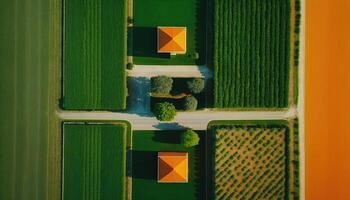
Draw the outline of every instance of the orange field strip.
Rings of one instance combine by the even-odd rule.
[[[305,126],[306,167],[306,200],[345,200],[350,199],[350,28],[349,24],[350,16],[350,0],[306,0],[306,63],[305,67],[306,79]]]

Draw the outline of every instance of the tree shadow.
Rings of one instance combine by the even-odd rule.
[[[142,179],[157,180],[157,172],[158,168],[157,163],[157,158],[158,152],[156,151],[141,151],[133,150],[132,153],[132,177]]]
[[[214,199],[215,197],[215,144],[216,140],[215,131],[216,127],[212,127],[207,130],[206,135],[206,148],[205,152],[207,160],[205,164],[206,168],[206,193],[207,199]]]
[[[197,196],[198,200],[203,200],[212,199],[209,194],[210,190],[210,174],[213,169],[209,168],[208,167],[208,161],[211,161],[207,158],[212,154],[208,154],[207,150],[208,148],[208,139],[209,141],[208,135],[208,131],[202,131],[200,135],[200,144],[196,149],[197,154],[198,152],[199,158],[199,159],[197,167],[198,179],[198,183],[200,183],[198,190]]]
[[[186,130],[187,128],[176,122],[169,122],[171,123],[167,122],[169,123],[165,122],[161,122],[155,125],[153,125],[153,127],[161,130],[163,129],[170,130]]]
[[[128,149],[126,153],[126,161],[127,159],[126,166],[126,175],[129,177],[133,176],[132,175],[132,150],[130,149]]]
[[[194,43],[196,52],[200,53],[199,54],[199,58],[195,61],[197,65],[201,65],[206,64],[207,52],[207,29],[207,24],[206,20],[207,16],[207,1],[209,0],[196,0],[196,14],[195,34],[195,39]]]
[[[170,54],[166,53],[158,53],[157,50],[157,27],[137,27],[133,26],[128,28],[128,32],[129,34],[132,38],[132,47],[130,51],[128,51],[128,55],[130,56],[145,57],[149,57],[160,58],[169,59],[171,58]]]
[[[208,108],[213,108],[214,102],[214,79],[212,78],[210,79],[208,79],[207,78],[205,86],[206,85],[204,93],[205,103],[205,107]]]
[[[164,143],[176,144],[180,144],[180,133],[178,132],[171,132],[159,131],[155,131],[154,136],[152,139],[157,142]]]

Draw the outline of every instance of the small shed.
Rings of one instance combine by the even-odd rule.
[[[185,54],[186,52],[186,34],[187,30],[186,27],[158,27],[157,30],[157,45],[158,53],[169,53],[172,55],[181,54]]]
[[[186,152],[158,152],[158,182],[163,183],[187,183],[188,181],[188,153]]]

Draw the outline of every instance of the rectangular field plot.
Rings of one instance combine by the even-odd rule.
[[[204,174],[205,166],[204,162],[205,158],[204,143],[204,139],[205,132],[200,132],[196,131],[199,135],[201,139],[199,146],[188,148],[183,147],[179,142],[182,131],[134,131],[133,134],[132,170],[132,200],[181,200],[192,200],[205,199],[204,185],[203,181],[205,178]],[[157,153],[162,151],[169,152],[188,152],[188,183],[158,183],[157,178],[157,172],[158,168],[157,164]]]
[[[135,64],[156,65],[204,65],[206,57],[206,0],[134,0],[134,25],[132,28],[133,39],[132,40],[133,46],[131,54],[133,55],[134,62]],[[157,26],[165,26],[186,27],[187,31],[187,49],[186,54],[172,56],[166,53],[157,53]],[[196,51],[198,54],[198,58],[196,58]]]
[[[64,136],[63,187],[63,200],[90,199],[125,199],[126,160],[126,126],[122,125],[113,125],[91,124],[87,125],[73,124],[64,124]]]
[[[66,109],[88,109],[117,110],[124,109],[126,105],[126,76],[125,72],[126,54],[126,0],[91,0],[87,1],[79,0],[68,0],[64,2],[64,59],[63,74],[64,78],[63,107]]]
[[[290,164],[289,160],[288,141],[289,127],[282,125],[275,125],[268,128],[265,126],[244,126],[240,125],[232,126],[217,125],[212,130],[212,135],[214,143],[212,146],[214,154],[213,163],[214,168],[213,181],[213,193],[214,199],[289,199],[290,184],[289,169]]]
[[[214,106],[220,108],[280,108],[288,106],[289,79],[290,39],[290,0],[233,0],[231,1],[215,1],[214,18],[214,67],[215,75],[214,98]]]

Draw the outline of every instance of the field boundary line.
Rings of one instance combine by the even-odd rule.
[[[298,95],[298,105],[299,131],[299,145],[300,151],[299,150],[300,161],[300,166],[299,164],[300,171],[300,175],[299,173],[300,179],[300,200],[305,200],[305,115],[304,117],[305,109],[305,101],[304,103],[305,97],[305,54],[305,25],[306,7],[305,0],[300,0],[301,10],[300,36],[299,37],[300,42],[299,63],[299,75],[298,79],[299,83],[297,84],[299,85],[298,90],[299,90]]]

